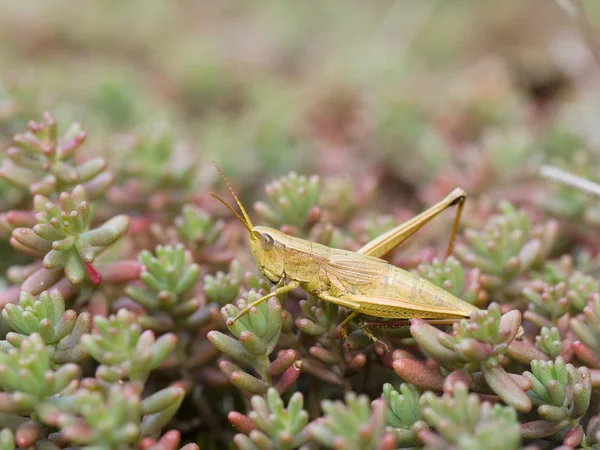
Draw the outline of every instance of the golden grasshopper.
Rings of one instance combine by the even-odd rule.
[[[457,188],[441,201],[417,216],[374,239],[356,252],[333,248],[286,234],[273,228],[253,225],[247,213],[219,167],[215,164],[241,211],[242,215],[238,214],[227,202],[215,194],[210,193],[225,205],[248,230],[251,250],[260,273],[277,286],[273,291],[242,309],[236,317],[229,320],[233,323],[260,303],[300,287],[313,296],[352,310],[340,325],[342,336],[347,347],[347,324],[359,314],[380,318],[399,319],[422,318],[433,323],[448,324],[469,316],[478,308],[456,297],[426,280],[391,264],[381,258],[411,236],[424,225],[450,206],[457,205],[457,211],[446,255],[451,253],[466,195],[462,189]],[[367,336],[378,341],[366,327],[361,327]]]

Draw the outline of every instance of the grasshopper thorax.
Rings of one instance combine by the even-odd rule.
[[[252,228],[252,231],[249,236],[249,240],[251,251],[257,266],[262,275],[269,279],[273,283],[279,282],[285,275],[285,267],[284,260],[285,246],[281,238],[283,234],[279,231],[268,227],[257,226]]]

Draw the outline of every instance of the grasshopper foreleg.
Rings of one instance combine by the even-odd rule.
[[[278,287],[266,295],[259,299],[249,304],[244,308],[233,318],[228,319],[228,324],[233,324],[242,317],[249,312],[252,308],[257,306],[271,298],[287,293],[295,289],[299,286],[299,282],[295,281],[290,281],[288,284]]]

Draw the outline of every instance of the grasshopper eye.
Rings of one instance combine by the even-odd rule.
[[[272,249],[274,245],[274,241],[272,237],[266,233],[262,233],[261,236],[261,244],[264,250],[268,251]]]

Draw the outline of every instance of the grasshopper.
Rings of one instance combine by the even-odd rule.
[[[347,308],[353,311],[340,323],[340,332],[348,349],[347,325],[359,314],[380,318],[407,320],[411,318],[421,318],[436,324],[449,324],[469,316],[478,308],[456,297],[426,280],[380,259],[414,234],[424,225],[449,207],[456,205],[457,210],[447,251],[447,257],[452,250],[466,196],[466,192],[458,187],[442,200],[420,214],[372,240],[356,252],[333,248],[286,234],[273,228],[253,225],[246,211],[219,166],[214,163],[241,211],[241,216],[224,200],[215,193],[209,193],[226,206],[244,226],[248,231],[251,251],[259,272],[277,287],[273,291],[243,308],[237,316],[229,319],[229,324],[233,324],[253,308],[269,299],[289,292],[299,287],[322,300]],[[362,331],[373,340],[379,341],[365,326],[361,326]]]

